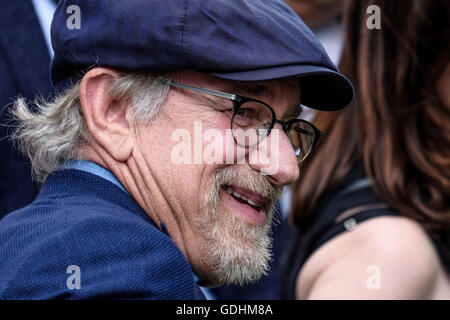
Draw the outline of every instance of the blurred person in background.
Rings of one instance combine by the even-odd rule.
[[[12,141],[7,136],[12,133],[10,129],[12,124],[9,110],[15,98],[20,95],[28,100],[33,100],[36,95],[47,97],[52,94],[53,90],[50,80],[50,59],[53,54],[50,41],[50,25],[53,13],[56,7],[56,0],[23,0],[6,2],[0,11],[0,19],[2,27],[0,29],[0,219],[7,213],[25,206],[33,200],[38,192],[38,184],[31,179],[31,165],[27,159],[14,149]]]
[[[301,167],[301,179],[294,185],[293,208],[290,217],[294,227],[282,258],[281,298],[292,299],[450,299],[450,235],[450,38],[450,2],[445,0],[383,1],[354,1],[348,2],[346,10],[346,42],[340,69],[356,84],[357,97],[352,105],[344,111],[321,117],[322,124],[328,123],[326,139]],[[369,5],[377,5],[381,10],[381,29],[370,30],[366,26],[368,15],[366,11]]]

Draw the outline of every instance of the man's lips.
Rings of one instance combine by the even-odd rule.
[[[227,204],[232,211],[233,212],[238,214],[244,216],[246,220],[252,224],[263,226],[266,222],[267,217],[264,209],[255,207],[251,205],[247,202],[225,191],[224,196],[227,202]]]
[[[225,186],[224,189],[225,196],[229,199],[231,207],[235,209],[237,213],[238,212],[242,214],[253,224],[263,226],[266,222],[267,217],[266,208],[268,200],[263,197],[259,194],[254,192],[247,189],[234,186]],[[239,190],[240,192],[236,191]]]
[[[233,185],[231,185],[225,190],[229,193],[235,196],[248,202],[251,206],[258,207],[258,208],[264,205],[267,201],[264,197],[257,193],[250,190]]]

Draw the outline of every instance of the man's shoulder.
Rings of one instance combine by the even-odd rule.
[[[44,241],[52,236],[65,237],[69,236],[74,230],[82,229],[88,234],[93,226],[105,224],[118,227],[120,225],[132,225],[136,227],[136,232],[155,233],[156,239],[161,234],[152,221],[142,212],[137,213],[136,209],[126,208],[101,198],[94,195],[85,196],[79,195],[55,194],[50,197],[38,197],[35,201],[21,209],[12,212],[3,218],[0,222],[0,236],[7,234],[14,235],[14,237],[25,236],[28,232],[32,233],[36,241],[40,239]],[[19,230],[20,228],[21,232],[14,232]]]
[[[0,263],[0,270],[4,276],[0,284],[0,294],[7,298],[42,298],[65,297],[85,298],[98,296],[107,297],[162,298],[184,299],[195,298],[195,284],[192,278],[189,264],[171,238],[156,227],[150,220],[122,207],[94,197],[79,199],[69,197],[61,199],[39,199],[30,205],[7,216],[0,222],[0,251],[4,260]],[[84,290],[71,290],[67,288],[66,281],[70,274],[66,274],[72,265],[80,269]]]

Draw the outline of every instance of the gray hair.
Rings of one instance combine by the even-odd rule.
[[[64,161],[78,158],[81,150],[91,139],[82,111],[79,96],[80,80],[73,85],[57,96],[51,101],[47,102],[41,98],[34,100],[35,112],[28,106],[24,98],[20,97],[15,101],[12,110],[12,116],[18,124],[11,137],[20,151],[28,156],[31,162],[33,178],[41,183],[51,173],[57,170]],[[159,112],[163,105],[169,91],[170,85],[160,77],[154,74],[128,73],[122,73],[114,81],[108,94],[114,100],[125,100],[131,107],[131,116],[134,121],[149,123]]]

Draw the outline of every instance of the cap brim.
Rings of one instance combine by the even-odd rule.
[[[355,95],[353,86],[349,80],[341,74],[326,67],[310,65],[290,65],[286,66],[280,66],[269,68],[236,72],[222,73],[208,73],[211,75],[219,78],[236,81],[262,81],[290,77],[299,77],[301,85],[301,103],[306,106],[314,109],[326,111],[334,111],[342,109],[351,103]]]

